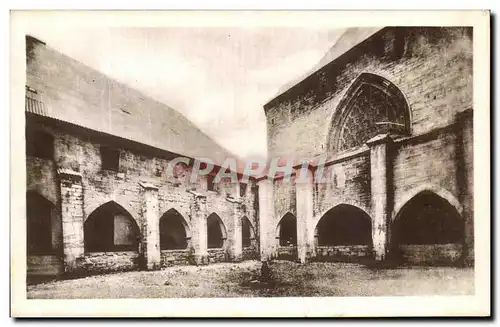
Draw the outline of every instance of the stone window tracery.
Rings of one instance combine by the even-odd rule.
[[[379,134],[388,133],[402,135],[409,135],[410,125],[409,110],[403,95],[396,86],[379,76],[365,73],[358,78],[349,89],[344,98],[339,105],[337,112],[332,123],[332,128],[335,132],[330,137],[330,150],[336,152],[340,152],[356,148],[361,146],[371,138]]]

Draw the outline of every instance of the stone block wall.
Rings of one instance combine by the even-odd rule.
[[[158,150],[151,150],[147,147],[127,146],[127,141],[117,140],[112,137],[75,127],[49,121],[42,121],[33,124],[48,129],[54,137],[54,160],[45,160],[27,157],[28,189],[39,191],[48,199],[56,201],[57,206],[63,205],[68,210],[62,220],[63,228],[57,239],[62,250],[63,238],[72,249],[70,254],[79,260],[78,268],[90,269],[88,271],[110,271],[122,264],[124,269],[128,269],[140,267],[141,251],[132,265],[130,260],[121,260],[121,256],[95,256],[84,251],[83,224],[92,212],[109,201],[114,201],[125,209],[134,219],[142,230],[143,200],[141,183],[149,183],[158,189],[158,205],[155,213],[157,225],[162,215],[170,209],[175,209],[183,216],[192,235],[199,224],[194,223],[192,215],[193,196],[192,191],[205,194],[207,201],[205,220],[212,211],[218,214],[224,225],[227,237],[222,251],[212,251],[212,261],[226,261],[236,236],[232,231],[234,227],[235,203],[226,200],[226,193],[212,192],[206,190],[206,177],[200,175],[196,182],[191,182],[189,178],[177,178],[167,173],[167,166],[171,160],[168,153],[158,155]],[[246,216],[254,226],[258,226],[257,212],[254,204],[255,198],[252,193],[254,181],[250,181],[246,195],[240,200],[237,185],[232,184],[232,196],[241,202],[240,219]],[[120,161],[118,171],[102,170],[100,148],[102,144],[115,147],[120,150]],[[63,183],[57,169],[71,172],[78,175],[79,182]],[[181,253],[177,253],[175,262],[183,265],[184,260]],[[117,258],[118,266],[107,262],[112,258]],[[190,174],[191,168],[187,166],[186,177]],[[257,235],[259,228],[253,228]],[[90,255],[87,261],[80,261]],[[63,237],[65,225],[67,233]]]
[[[287,181],[284,179],[276,179],[273,183],[274,207],[274,228],[276,229],[281,219],[289,212],[295,216],[297,215],[296,206],[296,188],[293,179]]]
[[[399,247],[401,258],[406,264],[426,265],[430,264],[435,265],[452,265],[460,262],[462,258],[462,244],[433,244],[431,245],[400,245]]]
[[[230,261],[229,258],[227,251],[223,248],[211,248],[213,249],[208,249],[208,259],[209,263],[213,263],[228,262]]]
[[[161,250],[161,267],[165,267],[183,265],[188,265],[193,264],[194,260],[193,253],[188,249],[184,250]]]
[[[438,188],[450,193],[458,199],[456,146],[457,147],[456,137],[454,129],[448,128],[437,133],[433,133],[425,137],[413,138],[396,142],[394,152],[393,166],[394,192],[394,196],[396,208],[400,208],[403,200],[405,201],[408,194],[412,193],[412,190],[419,189],[427,185],[432,188]]]
[[[86,253],[77,259],[77,265],[79,269],[89,273],[103,273],[134,270],[139,269],[139,253],[135,251],[124,251],[122,252],[94,252]]]
[[[64,271],[64,266],[62,258],[60,255],[31,255],[27,257],[27,276],[54,276],[61,275]]]
[[[349,204],[357,207],[363,210],[370,215],[371,200],[370,177],[371,179],[370,164],[370,159],[368,151],[364,151],[351,157],[344,158],[333,164],[326,166],[323,174],[324,182],[315,184],[314,208],[315,222],[317,223],[327,211],[340,204]]]
[[[264,106],[268,130],[268,152],[271,157],[294,155],[299,158],[311,158],[321,155],[326,156],[328,164],[324,173],[327,183],[314,185],[314,219],[309,224],[315,225],[327,210],[341,203],[351,204],[365,211],[372,219],[373,252],[378,260],[383,260],[391,241],[391,223],[403,205],[421,191],[431,191],[447,201],[462,215],[465,222],[465,254],[473,259],[472,188],[471,180],[472,169],[472,118],[460,120],[457,116],[472,117],[472,29],[465,27],[432,27],[410,28],[386,27],[278,96]],[[386,79],[401,91],[410,111],[410,135],[378,136],[381,138],[348,153],[335,153],[328,147],[330,134],[339,126],[333,126],[333,119],[348,90],[362,73],[370,73]],[[430,252],[438,260],[446,254],[453,257],[461,250],[447,251],[437,243],[434,250],[429,246],[408,251],[407,259],[423,256],[421,261],[430,262]],[[294,204],[288,200],[292,193],[283,186],[274,186],[275,221]],[[334,251],[330,249],[331,253],[350,252],[345,249]],[[307,217],[297,217],[299,221]]]
[[[298,260],[298,251],[297,246],[278,246],[275,255],[275,259],[281,260],[285,260],[294,261]]]
[[[354,260],[361,258],[372,258],[372,250],[370,246],[366,245],[340,245],[338,246],[317,246],[316,251],[316,258],[313,260],[322,261],[336,261],[340,260],[345,261]]]
[[[242,259],[245,260],[257,260],[260,258],[258,248],[257,246],[251,246],[249,247],[243,247],[242,252]]]

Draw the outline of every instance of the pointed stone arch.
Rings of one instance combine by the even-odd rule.
[[[138,251],[140,232],[138,224],[131,214],[121,205],[114,201],[108,201],[98,207],[90,213],[84,223],[84,246],[86,252],[102,252],[125,251]]]
[[[402,207],[418,194],[424,192],[431,192],[436,194],[440,197],[444,199],[451,205],[455,208],[461,216],[464,209],[456,197],[448,190],[433,184],[422,184],[413,188],[406,192],[401,196],[397,197],[392,214],[392,220],[395,220]]]
[[[207,218],[207,246],[209,249],[214,248],[223,248],[227,239],[227,233],[225,225],[220,217],[217,213],[213,212]]]
[[[406,135],[411,134],[411,113],[407,100],[399,88],[383,77],[370,73],[362,73],[350,86],[334,112],[327,136],[326,144],[329,153],[337,153],[362,147],[366,141],[378,134],[387,133]]]
[[[138,218],[139,216],[137,211],[132,207],[127,199],[114,195],[112,196],[103,197],[95,200],[86,199],[86,204],[84,210],[85,215],[84,217],[84,221],[98,208],[105,204],[110,202],[114,202],[128,212],[134,220],[135,220],[136,224],[140,224]]]
[[[36,191],[26,191],[26,214],[27,222],[26,226],[27,230],[27,251],[28,255],[42,255],[53,254],[55,248],[54,243],[58,243],[56,239],[55,241],[53,236],[60,235],[60,231],[55,231],[55,222],[57,214],[56,206],[48,199]]]
[[[460,207],[452,198],[441,197],[438,193],[424,188],[414,195],[400,207],[392,223],[391,251],[394,259],[404,262],[415,264],[436,264],[443,265],[454,264],[462,259],[464,255],[465,231],[465,223],[459,211]],[[441,193],[450,196],[447,192]]]
[[[242,217],[242,247],[245,248],[253,246],[255,244],[253,244],[256,240],[256,235],[255,230],[251,222],[246,215],[245,217]]]
[[[164,213],[160,218],[159,222],[160,240],[160,250],[167,250],[186,249],[189,245],[191,237],[191,229],[189,224],[181,213],[173,207]]]
[[[462,243],[464,238],[464,225],[463,220],[459,211],[450,201],[433,191],[424,189],[414,195],[401,207],[396,216],[393,223],[393,242],[400,244],[441,244]]]
[[[372,219],[365,211],[358,207],[347,204],[338,204],[327,211],[323,214],[316,224],[315,229],[315,235],[319,246],[356,245],[372,245]]]
[[[286,212],[282,217],[278,223],[276,229],[275,235],[278,240],[278,245],[282,246],[291,245],[297,245],[297,218],[290,212]]]

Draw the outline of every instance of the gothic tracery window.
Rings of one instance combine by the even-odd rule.
[[[358,78],[349,89],[340,104],[335,117],[334,117],[332,129],[335,130],[330,148],[336,152],[340,152],[361,146],[371,138],[379,134],[388,133],[403,135],[409,134],[410,125],[409,110],[403,95],[396,86],[379,76],[365,73]]]

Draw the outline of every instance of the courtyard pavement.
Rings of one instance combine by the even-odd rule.
[[[388,296],[411,295],[474,295],[474,270],[470,268],[436,267],[404,267],[388,269],[374,269],[360,264],[346,263],[316,263],[302,264],[285,261],[274,261],[269,265],[271,276],[264,281],[261,277],[261,263],[257,261],[247,261],[239,263],[222,263],[205,266],[192,266],[172,267],[157,271],[136,271],[94,276],[79,279],[54,281],[27,286],[27,298],[46,299],[144,298],[243,297],[294,296]]]

